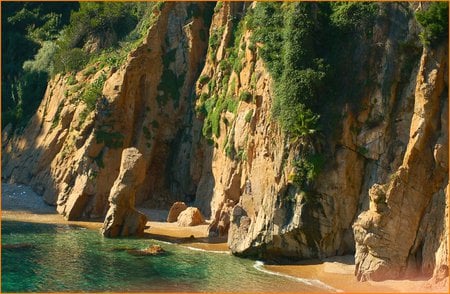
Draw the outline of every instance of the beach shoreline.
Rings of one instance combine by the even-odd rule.
[[[271,274],[284,276],[293,279],[298,278],[325,284],[334,289],[347,293],[432,293],[448,293],[448,288],[443,285],[435,285],[426,280],[392,280],[381,282],[358,282],[354,274],[354,264],[353,255],[339,256],[322,260],[307,260],[289,265],[261,265],[260,270]],[[2,221],[12,221],[70,225],[79,226],[89,229],[100,231],[103,223],[99,221],[67,221],[61,215],[57,214],[54,208],[45,204],[40,197],[25,186],[18,186],[2,184],[2,206],[1,217]],[[143,238],[153,239],[181,245],[196,250],[202,250],[216,252],[229,252],[225,238],[209,238],[207,232],[207,224],[191,227],[180,227],[175,223],[169,223],[162,221],[165,211],[141,209],[149,218]],[[24,196],[30,196],[32,200],[22,201]],[[16,187],[20,192],[15,191]]]

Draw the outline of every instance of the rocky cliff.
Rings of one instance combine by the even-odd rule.
[[[104,218],[109,207],[108,196],[119,171],[122,150],[129,147],[137,148],[145,160],[145,178],[136,191],[136,203],[146,207],[167,208],[175,201],[186,201],[199,208],[210,220],[210,235],[228,235],[228,243],[232,252],[239,255],[266,258],[318,258],[355,253],[356,266],[355,273],[359,280],[377,280],[423,275],[441,281],[448,276],[448,50],[445,44],[428,48],[418,42],[420,29],[413,12],[424,8],[415,3],[390,3],[377,5],[377,12],[370,29],[348,52],[344,66],[338,67],[333,77],[343,89],[339,94],[353,97],[352,101],[326,102],[338,118],[321,136],[313,149],[322,151],[323,165],[305,192],[296,182],[299,171],[296,164],[307,147],[306,139],[294,140],[273,117],[275,81],[261,53],[264,44],[253,42],[253,31],[247,24],[256,3],[218,2],[214,7],[207,3],[169,3],[154,12],[154,22],[142,43],[118,69],[94,64],[95,74],[88,69],[77,73],[75,86],[66,75],[58,75],[51,80],[38,111],[22,132],[4,132],[2,139],[2,178],[8,181],[28,184],[68,219]],[[104,84],[91,113],[76,96],[103,78]],[[309,4],[313,12],[319,10],[318,4]]]

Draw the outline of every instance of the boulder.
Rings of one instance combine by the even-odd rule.
[[[170,209],[167,219],[167,222],[176,222],[180,213],[188,208],[186,204],[183,202],[175,202]]]
[[[177,222],[178,226],[186,227],[187,226],[194,226],[199,225],[205,223],[204,218],[199,209],[195,207],[188,207],[188,208],[181,212],[177,218]]]
[[[123,150],[122,154],[119,174],[110,192],[109,200],[110,206],[105,219],[102,230],[102,234],[107,237],[111,237],[137,235],[142,235],[144,230],[147,219],[145,215],[139,212],[134,208],[136,189],[143,181],[145,173],[145,162],[140,152],[135,148],[128,148]]]
[[[166,251],[159,245],[150,245],[150,246],[142,250],[134,250],[136,249],[127,250],[128,253],[132,255],[143,256],[149,256],[160,255],[166,253]]]

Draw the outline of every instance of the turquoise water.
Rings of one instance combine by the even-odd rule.
[[[262,272],[255,267],[255,261],[238,258],[228,254],[192,250],[182,245],[178,245],[146,239],[104,239],[98,232],[74,226],[2,221],[2,245],[9,245],[2,248],[2,292],[63,292],[94,291],[98,292],[111,291],[117,292],[132,291],[167,291],[206,292],[210,291],[233,292],[260,292],[287,291],[302,292],[325,291],[325,289],[314,284],[308,285],[298,280]],[[122,248],[144,249],[151,244],[160,244],[168,253],[160,256],[136,256],[130,254]]]

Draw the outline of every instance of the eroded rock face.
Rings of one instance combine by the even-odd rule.
[[[445,87],[444,76],[447,72],[447,52],[445,48],[435,51],[425,50],[422,56],[416,84],[414,104],[414,113],[412,117],[409,142],[403,157],[403,163],[386,184],[382,185],[374,185],[369,191],[370,200],[369,209],[361,213],[353,226],[356,244],[356,275],[359,280],[382,280],[403,277],[407,270],[408,262],[410,267],[422,267],[422,273],[431,275],[436,262],[429,259],[427,255],[438,250],[437,246],[428,243],[420,231],[421,219],[427,208],[433,209],[433,198],[441,198],[441,214],[442,218],[445,205],[443,189],[448,181],[448,157],[434,155],[432,150],[438,150],[443,143],[447,151],[448,129],[441,122],[441,115],[447,115],[443,120],[448,126],[448,116],[446,108],[441,107],[443,102],[442,97],[448,92]],[[424,246],[435,247],[430,251],[426,250],[422,254],[426,261],[418,264],[409,257],[422,249],[428,249]],[[442,222],[436,220],[428,213],[422,221],[423,226],[429,226],[429,222],[437,224]],[[440,229],[437,237],[438,241],[443,230]]]
[[[189,207],[183,202],[175,202],[170,209],[168,214],[167,221],[168,222],[176,222],[180,213],[187,209]]]
[[[136,192],[136,202],[141,203],[146,202],[149,207],[162,208],[178,200],[179,195],[195,194],[195,183],[190,177],[191,169],[190,163],[199,154],[194,146],[200,135],[191,135],[192,113],[191,92],[206,54],[207,38],[206,18],[189,14],[188,3],[167,3],[161,11],[155,9],[151,26],[142,43],[130,53],[126,61],[118,68],[101,67],[99,62],[76,74],[74,86],[68,82],[69,76],[58,75],[50,81],[44,98],[38,110],[22,133],[2,137],[2,178],[11,182],[28,184],[43,197],[46,202],[57,207],[57,211],[69,220],[92,219],[104,218],[108,209],[108,197],[119,172],[122,150],[132,146],[137,147],[144,156],[148,169],[144,171],[146,185],[141,185]],[[86,106],[83,102],[77,102],[85,87],[102,77],[106,80],[94,111],[85,114]],[[213,8],[209,3],[198,3],[195,7],[201,15],[207,15]],[[177,85],[168,85],[163,82],[168,76],[176,79]],[[170,175],[170,182],[160,175]],[[96,73],[86,73],[94,68]],[[202,127],[197,123],[197,129]]]
[[[205,221],[203,216],[199,209],[195,207],[188,207],[188,208],[181,212],[178,217],[177,220],[177,225],[182,227],[193,226],[199,225],[204,223]]]
[[[135,196],[137,188],[144,180],[146,164],[140,152],[135,148],[128,148],[123,150],[119,174],[111,190],[109,198],[110,206],[105,219],[102,230],[102,234],[107,237],[127,236],[136,235],[142,235],[147,221],[146,216],[135,209]]]
[[[216,214],[208,228],[209,236],[217,236],[222,237],[227,236],[230,226],[230,222],[233,208],[235,205],[234,201],[229,199],[221,205],[220,209],[216,211]]]

